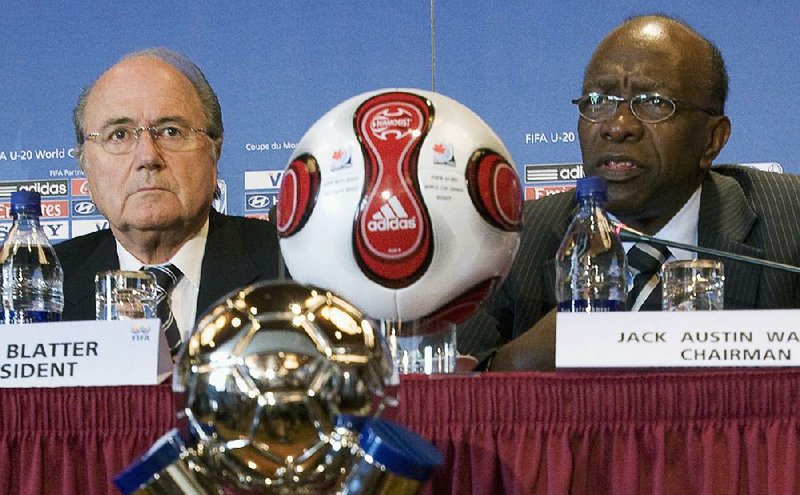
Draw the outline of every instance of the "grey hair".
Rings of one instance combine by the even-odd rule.
[[[164,48],[151,48],[125,55],[119,62],[136,57],[148,57],[160,60],[170,65],[180,72],[190,81],[197,92],[203,108],[203,113],[206,121],[205,126],[208,134],[213,140],[217,140],[223,136],[224,132],[221,109],[217,95],[207,80],[201,69],[186,56],[180,53]],[[85,110],[88,97],[98,80],[95,80],[92,84],[82,90],[73,113],[73,123],[76,135],[76,140],[81,156],[85,138],[85,130],[84,126]]]

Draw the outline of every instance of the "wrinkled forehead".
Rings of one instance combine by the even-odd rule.
[[[193,85],[183,74],[169,64],[150,57],[136,57],[120,62],[111,68],[99,78],[89,93],[85,111],[85,126],[89,129],[101,127],[111,122],[123,121],[141,125],[148,125],[155,121],[170,117],[177,117],[199,127],[203,125],[203,115],[201,102]]]
[[[640,26],[617,30],[602,41],[594,53],[585,72],[584,83],[584,90],[591,90],[617,93],[659,91],[677,93],[683,96],[704,91],[703,82],[708,80],[707,71],[708,64],[704,62],[708,48],[694,36],[682,29],[667,28],[657,23],[650,23]]]
[[[657,91],[675,85],[682,75],[676,67],[680,67],[680,60],[675,59],[673,54],[644,47],[638,48],[627,47],[622,50],[615,46],[605,50],[598,50],[588,66],[584,78],[584,87],[604,91]]]

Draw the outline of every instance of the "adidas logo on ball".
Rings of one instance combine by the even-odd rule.
[[[388,88],[357,95],[336,106],[319,119],[299,141],[283,176],[278,204],[277,224],[285,265],[294,278],[340,293],[375,320],[406,321],[430,319],[436,326],[443,322],[460,323],[473,313],[507,274],[519,245],[522,222],[523,188],[507,150],[497,135],[480,117],[460,103],[440,94],[424,90]],[[440,189],[453,178],[447,201],[437,198]],[[465,259],[479,259],[480,263],[465,263]],[[338,170],[346,162],[348,169]]]
[[[416,218],[411,218],[409,219],[390,219],[370,220],[368,223],[368,230],[372,232],[392,231],[416,229]]]
[[[380,211],[373,214],[372,218],[367,224],[368,231],[373,232],[395,231],[417,229],[416,217],[409,217],[409,216],[396,196],[391,196],[387,202],[381,207]]]

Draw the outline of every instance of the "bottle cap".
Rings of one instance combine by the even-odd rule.
[[[367,422],[359,440],[360,447],[378,463],[382,465],[389,471],[404,478],[420,481],[426,481],[431,477],[433,470],[442,463],[442,456],[435,447],[414,432],[409,431],[394,423],[384,419],[375,419]]]
[[[369,417],[365,416],[351,415],[343,414],[336,417],[334,424],[334,429],[343,428],[355,432],[356,434],[361,432],[364,426],[369,419]]]
[[[180,458],[181,453],[186,449],[178,429],[173,429],[158,440],[147,452],[114,478],[114,482],[118,489],[125,495],[131,494],[152,480],[155,475]]]
[[[11,193],[11,205],[12,211],[33,210],[38,214],[41,209],[41,194],[35,191],[30,191],[22,190]]]
[[[592,197],[597,197],[605,201],[606,197],[607,187],[606,182],[603,178],[596,176],[589,176],[577,180],[576,185],[576,196],[579,200],[583,198]]]

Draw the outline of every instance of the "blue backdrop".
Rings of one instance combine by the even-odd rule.
[[[220,97],[226,131],[220,170],[226,192],[222,208],[233,214],[263,215],[273,203],[281,173],[294,145],[313,122],[333,106],[355,94],[384,87],[415,87],[439,91],[469,106],[494,128],[509,148],[531,196],[564,186],[552,177],[575,178],[580,155],[575,132],[577,115],[569,100],[579,95],[583,69],[596,43],[626,16],[659,11],[682,18],[718,44],[725,56],[732,81],[728,109],[733,125],[733,135],[718,162],[779,163],[785,172],[799,173],[798,149],[800,72],[794,64],[800,43],[796,34],[800,13],[793,1],[761,3],[740,0],[701,2],[674,0],[667,5],[648,1],[600,2],[569,0],[559,2],[435,0],[432,30],[430,1],[283,1],[235,2],[16,2],[3,5],[0,27],[4,40],[0,48],[0,228],[6,228],[8,194],[23,186],[43,191],[49,235],[60,240],[104,226],[85,193],[81,173],[70,151],[74,141],[70,115],[79,91],[125,53],[159,45],[184,52],[200,65]]]

